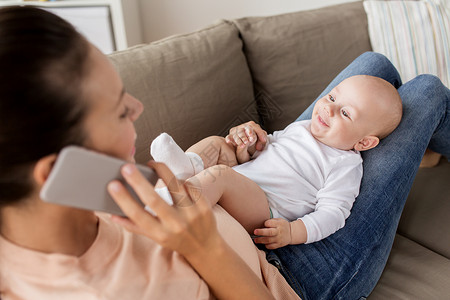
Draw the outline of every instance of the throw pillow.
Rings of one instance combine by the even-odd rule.
[[[428,73],[438,76],[446,86],[450,87],[450,28],[448,0],[423,0],[421,1],[365,1],[364,5],[368,18],[369,34],[373,50],[386,55],[397,68],[404,83],[420,74]]]

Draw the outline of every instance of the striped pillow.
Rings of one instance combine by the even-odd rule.
[[[438,76],[446,86],[450,87],[450,31],[449,10],[438,0],[424,0],[420,1],[365,1],[364,6],[368,16],[369,34],[373,50],[387,56],[400,72],[403,83],[420,74],[426,73]]]

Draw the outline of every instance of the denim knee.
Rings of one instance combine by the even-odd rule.
[[[384,55],[376,52],[368,51],[362,54],[355,60],[362,65],[364,65],[364,69],[365,71],[361,74],[365,74],[379,77],[391,83],[394,87],[398,89],[402,84],[400,76],[397,70],[390,60]]]
[[[366,51],[358,57],[358,59],[360,58],[366,60],[371,60],[375,61],[379,64],[383,65],[385,67],[389,67],[393,66],[389,59],[384,55],[380,53],[371,51]]]
[[[416,76],[413,80],[419,84],[424,86],[426,87],[437,88],[442,85],[443,87],[443,84],[440,79],[436,76],[431,74],[419,74],[421,75]]]
[[[426,124],[430,124],[432,132],[431,140],[429,142],[429,148],[436,152],[440,153],[449,158],[450,158],[450,106],[450,91],[441,81],[437,76],[426,74],[418,76],[406,83],[399,91],[405,106],[406,104],[411,112],[413,110],[412,117]]]
[[[431,74],[421,74],[410,80],[407,84],[413,85],[419,91],[421,95],[416,97],[416,105],[426,105],[429,109],[433,110],[438,109],[443,112],[448,111],[449,93],[448,88],[444,86],[440,79],[436,76]]]

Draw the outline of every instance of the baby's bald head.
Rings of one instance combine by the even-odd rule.
[[[344,150],[354,149],[360,151],[364,151],[373,148],[378,144],[380,139],[384,138],[392,132],[399,124],[402,116],[402,103],[399,95],[396,89],[388,82],[380,78],[367,75],[357,75],[345,79],[325,96],[316,102],[312,115],[311,132],[316,139],[329,146]]]
[[[393,132],[400,122],[402,117],[402,102],[399,94],[393,85],[381,78],[367,75],[360,75],[347,78],[350,80],[355,80],[354,84],[362,85],[365,88],[367,97],[376,104],[371,109],[372,117],[375,119],[373,124],[374,126],[374,133],[372,133],[381,139],[386,137]]]

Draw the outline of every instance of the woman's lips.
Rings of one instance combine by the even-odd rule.
[[[133,147],[133,148],[131,152],[131,156],[134,156],[136,151],[136,147]]]

